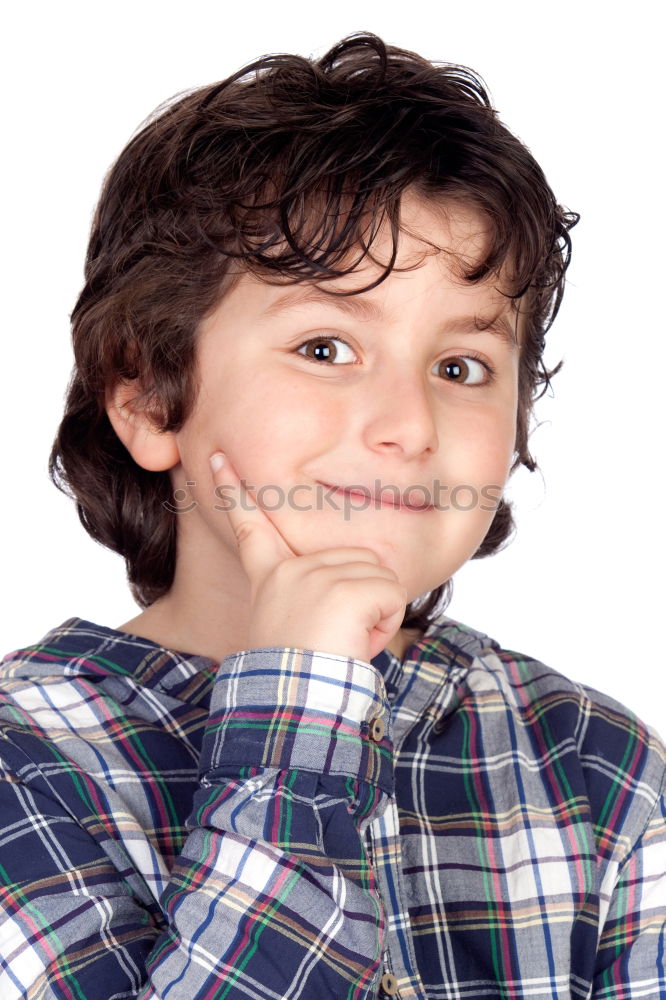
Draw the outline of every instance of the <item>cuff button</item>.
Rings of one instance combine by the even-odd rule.
[[[395,996],[398,992],[398,983],[396,977],[390,973],[386,973],[382,976],[381,983],[381,988],[384,993],[389,996]]]
[[[369,724],[369,734],[371,739],[375,742],[379,743],[383,739],[385,731],[384,720],[378,717],[372,719]]]

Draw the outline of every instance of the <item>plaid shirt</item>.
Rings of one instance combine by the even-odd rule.
[[[489,637],[442,616],[402,660],[384,650],[371,663],[309,650],[270,647],[243,651],[215,663],[73,617],[38,643],[4,658],[0,674],[0,996],[100,1000],[158,996],[167,1000],[361,1000],[377,996],[445,1000],[591,998],[613,1000],[666,997],[666,875],[665,752],[660,740],[622,706],[520,654],[503,650]]]

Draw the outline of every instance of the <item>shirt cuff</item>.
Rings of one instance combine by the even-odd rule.
[[[305,770],[324,774],[345,776],[372,783],[390,795],[393,791],[393,746],[391,738],[390,708],[382,675],[370,663],[334,654],[286,647],[268,647],[235,653],[222,661],[215,680],[201,758],[201,776],[213,780],[218,769],[226,775],[241,767],[254,767]]]

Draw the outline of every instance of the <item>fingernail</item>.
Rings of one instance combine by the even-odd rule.
[[[221,452],[216,452],[209,459],[212,470],[215,472],[219,471],[225,464],[225,455]]]

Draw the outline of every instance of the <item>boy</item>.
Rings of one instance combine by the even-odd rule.
[[[269,57],[168,107],[131,141],[108,176],[94,222],[83,290],[73,314],[76,365],[50,465],[55,482],[71,491],[89,534],[123,555],[141,614],[116,629],[71,618],[34,646],[5,657],[0,688],[3,836],[0,994],[4,997],[459,998],[663,997],[666,894],[665,752],[657,737],[619,705],[444,615],[452,575],[466,560],[495,552],[513,528],[501,488],[520,462],[534,469],[526,440],[535,390],[553,375],[542,366],[543,339],[560,303],[575,216],[560,209],[532,155],[499,123],[478,80],[466,70],[433,64],[364,33],[344,40],[316,63],[296,56]]]

